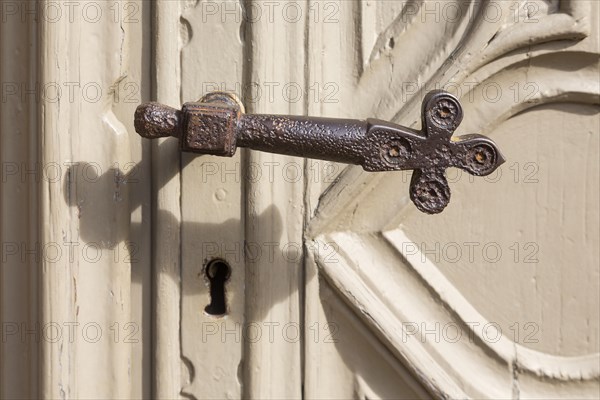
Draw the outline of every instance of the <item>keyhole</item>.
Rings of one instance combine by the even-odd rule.
[[[228,264],[224,260],[218,259],[209,262],[206,268],[206,275],[209,281],[210,289],[210,296],[211,302],[205,308],[205,312],[214,316],[221,316],[226,314],[227,310],[225,295],[225,282],[229,279],[231,270]]]

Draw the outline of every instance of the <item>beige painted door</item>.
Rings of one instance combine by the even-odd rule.
[[[181,347],[185,362],[183,392],[197,397],[306,398],[427,398],[431,396],[512,398],[598,396],[598,323],[598,8],[595,2],[400,2],[396,1],[246,2],[197,2],[181,9],[181,102],[192,101],[211,90],[229,90],[242,96],[248,112],[303,114],[359,118],[376,117],[418,127],[420,102],[427,90],[442,87],[457,93],[465,107],[465,119],[458,133],[482,132],[496,139],[509,160],[498,173],[481,180],[451,171],[453,199],[450,207],[438,217],[420,214],[407,199],[408,173],[366,173],[359,167],[244,151],[232,159],[196,157],[183,169],[181,181],[182,248]],[[212,301],[203,268],[211,258],[224,258],[232,268],[226,288],[227,317],[217,318],[202,311]]]
[[[43,83],[96,82],[103,91],[102,101],[22,97],[2,110],[2,160],[4,164],[2,194],[2,309],[3,331],[1,391],[5,397],[92,398],[358,398],[597,398],[600,390],[599,177],[599,2],[582,0],[464,1],[174,1],[101,3],[102,17],[94,23],[90,8],[74,21],[55,23],[47,16],[37,23],[8,18],[12,29],[21,29],[21,40],[11,43],[2,29],[2,79],[28,81],[36,70]],[[242,98],[247,112],[383,119],[418,128],[421,99],[428,90],[443,88],[458,95],[466,114],[457,134],[478,132],[494,138],[508,161],[494,174],[480,179],[449,170],[452,201],[442,215],[428,216],[417,211],[408,198],[409,173],[368,173],[354,166],[241,150],[233,158],[181,155],[173,138],[151,143],[138,138],[131,124],[136,104],[151,99],[176,107],[214,90],[233,91]],[[78,239],[74,259],[28,258],[13,243],[41,243],[44,249],[72,249],[71,238]],[[14,179],[13,165],[32,159],[42,163],[41,181]],[[76,162],[57,183],[43,173],[51,163]],[[39,320],[41,339],[30,340],[19,322]],[[5,57],[16,54],[29,69],[9,68]],[[18,124],[26,140],[3,133]],[[27,225],[11,230],[20,216],[31,216]],[[66,334],[74,327],[74,341]]]

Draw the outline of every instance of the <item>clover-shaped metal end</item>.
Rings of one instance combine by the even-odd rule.
[[[430,214],[440,213],[448,205],[450,198],[450,189],[445,174],[447,167],[458,167],[476,176],[485,176],[495,171],[505,160],[494,142],[485,136],[474,134],[451,138],[454,132],[462,120],[463,116],[463,110],[457,98],[451,94],[440,90],[429,92],[422,103],[422,129],[421,133],[425,138],[426,145],[422,145],[421,162],[416,163],[410,185],[410,198],[420,211]]]

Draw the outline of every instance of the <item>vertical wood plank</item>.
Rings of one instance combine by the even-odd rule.
[[[126,76],[120,84],[113,109],[117,118],[126,127],[131,149],[131,161],[120,167],[130,189],[130,199],[131,221],[129,234],[125,241],[125,247],[130,247],[132,251],[131,262],[131,312],[128,322],[119,327],[119,339],[131,345],[131,381],[130,398],[150,398],[152,391],[152,335],[153,305],[152,286],[153,282],[152,255],[152,169],[152,142],[140,139],[134,130],[132,116],[138,104],[150,100],[152,87],[152,9],[152,4],[141,0],[112,3],[112,8],[119,7],[122,28],[124,32],[123,47],[127,53],[123,55],[123,72]]]
[[[140,34],[141,24],[127,25],[124,13],[129,5],[136,5],[139,13],[144,3],[111,3],[87,2],[79,5],[93,8],[97,13],[71,19],[64,17],[58,21],[40,19],[40,79],[42,83],[60,86],[75,83],[73,96],[41,97],[41,158],[43,166],[56,165],[63,169],[58,181],[41,182],[41,244],[57,246],[62,252],[60,258],[41,257],[42,326],[58,326],[63,334],[58,340],[41,340],[42,371],[40,397],[49,398],[131,398],[134,379],[143,379],[140,375],[132,374],[133,344],[142,340],[140,323],[132,312],[131,269],[138,260],[147,260],[148,242],[143,232],[148,230],[147,198],[149,185],[143,173],[136,177],[128,173],[135,164],[143,170],[141,139],[134,132],[130,117],[141,95],[125,98],[122,89],[141,88],[143,48]],[[142,19],[142,13],[132,17]]]
[[[252,399],[279,398],[302,398],[301,296],[303,284],[302,244],[303,240],[304,180],[286,174],[288,168],[303,171],[304,159],[249,151],[245,158],[245,170],[259,167],[260,177],[246,181],[246,242],[261,250],[261,255],[246,259],[246,323],[260,327],[263,334],[257,341],[249,336],[245,338],[244,397]],[[270,11],[267,4],[259,1],[249,1],[244,4],[251,16],[245,33],[248,65],[243,87],[264,89],[261,96],[252,91],[245,96],[247,111],[255,113],[304,114],[305,79],[304,75],[305,25],[306,11],[304,3],[297,3],[289,16],[284,10],[284,4],[274,2]],[[269,96],[265,89],[270,83],[275,89],[275,96]],[[273,335],[267,335],[272,327]]]
[[[353,36],[359,34],[354,31],[353,23],[358,20],[355,3],[339,1],[329,2],[329,23],[323,23],[324,3],[317,1],[309,1],[310,8],[321,12],[309,14],[308,28],[309,44],[307,55],[308,80],[322,88],[329,84],[336,89],[334,98],[330,101],[308,102],[308,115],[337,116],[346,116],[347,111],[342,106],[353,107],[347,100],[352,94],[355,83],[354,71],[359,68],[352,57],[362,54],[353,46],[361,46],[362,41],[357,42]],[[328,299],[322,297],[322,279],[319,279],[319,271],[315,261],[315,244],[309,239],[305,264],[306,272],[306,295],[304,305],[305,320],[304,373],[304,393],[307,398],[325,398],[333,393],[339,394],[349,390],[353,395],[354,376],[349,366],[345,366],[338,352],[337,347],[324,343],[323,335],[330,333],[327,329],[333,327],[338,329],[339,325],[337,321],[329,321],[324,310],[329,307]],[[311,221],[322,193],[332,181],[322,174],[318,178],[307,183],[305,197],[306,207],[305,218]],[[338,173],[347,165],[331,164],[328,170],[324,162],[316,161],[320,172],[332,170]],[[336,335],[330,335],[331,342],[338,341],[347,333],[336,331]],[[337,370],[335,375],[327,374],[328,367]],[[339,42],[346,42],[349,46],[339,46]]]
[[[180,196],[181,192],[180,179],[180,154],[178,141],[174,139],[161,139],[152,143],[153,227],[153,301],[154,305],[153,338],[153,397],[160,399],[172,399],[179,398],[181,386],[180,303],[180,275],[181,271],[180,258],[181,244],[180,229],[181,219]],[[177,107],[180,103],[180,46],[179,35],[180,1],[159,0],[154,3],[154,30],[153,34],[155,67],[154,95],[157,101]]]

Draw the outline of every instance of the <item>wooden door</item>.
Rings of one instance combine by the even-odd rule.
[[[185,44],[181,51],[182,101],[192,101],[211,90],[229,90],[242,96],[248,112],[304,114],[359,118],[376,117],[418,127],[420,102],[428,90],[442,87],[459,95],[466,114],[460,133],[481,132],[497,140],[510,161],[494,176],[478,180],[452,171],[453,199],[451,207],[439,216],[425,216],[414,209],[407,196],[408,173],[374,174],[343,165],[244,151],[232,159],[197,157],[182,171],[182,343],[189,383],[183,391],[194,396],[272,398],[427,397],[432,396],[491,398],[593,395],[598,389],[598,352],[597,335],[598,287],[597,203],[598,55],[596,5],[589,2],[335,2],[275,3],[200,2],[182,10]],[[233,271],[227,287],[228,317],[219,319],[201,312],[211,300],[202,269],[211,256],[228,260]],[[583,251],[576,275],[567,254]],[[579,179],[564,169],[580,170]]]
[[[71,82],[83,71],[102,88],[114,88],[98,104],[87,101],[20,100],[16,119],[2,106],[2,158],[8,183],[2,186],[2,243],[63,243],[66,232],[82,246],[96,242],[109,256],[92,262],[87,252],[78,251],[76,261],[14,257],[15,247],[7,244],[1,277],[3,333],[2,392],[7,397],[216,398],[595,398],[600,390],[599,319],[599,141],[599,7],[596,1],[535,0],[511,1],[196,1],[117,2],[101,6],[105,16],[92,24],[90,13],[74,22],[7,20],[24,35],[13,44],[2,30],[2,80],[28,80],[36,70],[43,82]],[[176,107],[216,89],[237,93],[248,112],[383,119],[418,128],[421,101],[428,90],[440,88],[453,92],[462,101],[465,117],[456,134],[482,133],[495,139],[508,162],[487,178],[473,178],[457,170],[447,171],[453,197],[445,212],[431,217],[416,210],[408,198],[409,172],[369,173],[355,166],[241,150],[232,158],[180,154],[176,140],[142,141],[132,129],[135,104],[151,99]],[[73,340],[23,340],[20,322],[38,320],[46,327],[93,323],[120,339],[91,342],[87,332]],[[12,166],[24,160],[75,162],[86,174],[64,176],[60,184],[14,180]],[[138,102],[115,102],[113,93],[139,88]],[[5,58],[16,50],[30,71],[9,68]],[[29,226],[10,230],[18,216],[30,216]],[[6,136],[5,130],[27,126],[22,137]],[[127,256],[114,258],[114,249],[122,246]],[[38,50],[22,53],[30,42]]]

